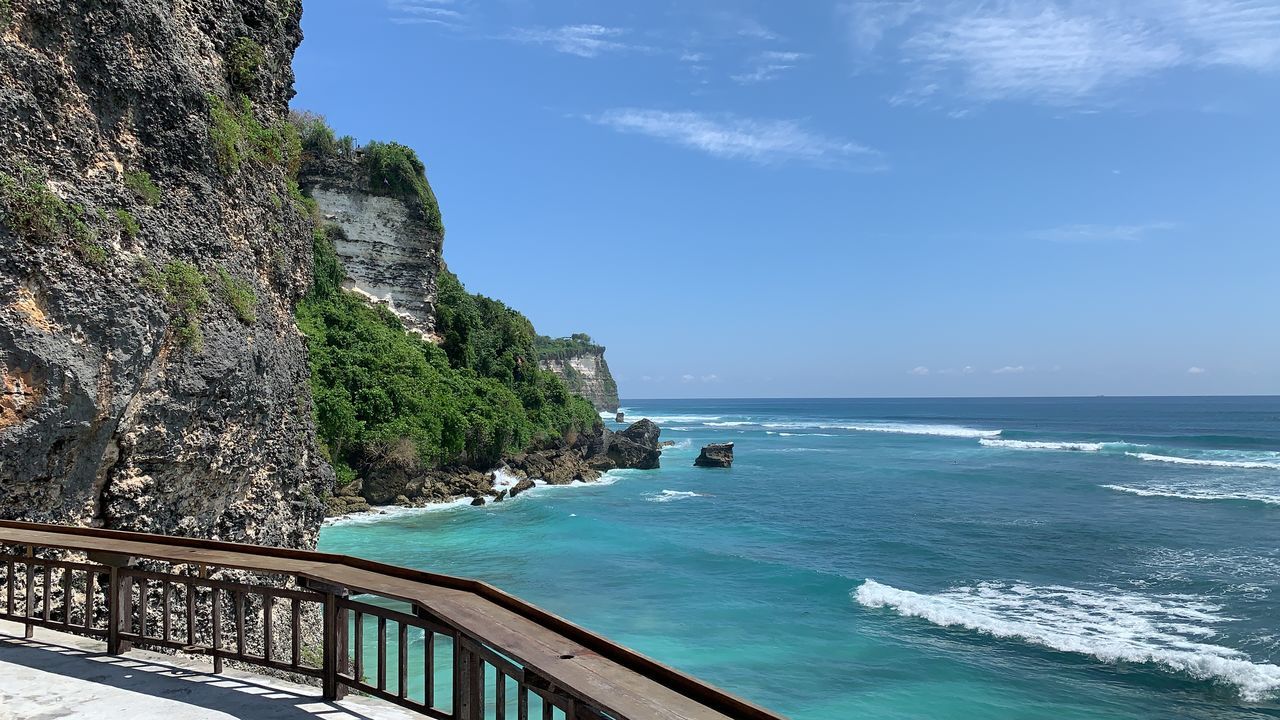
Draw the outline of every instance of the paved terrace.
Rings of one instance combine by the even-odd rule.
[[[231,669],[214,676],[212,663],[207,657],[177,656],[137,650],[118,656],[109,655],[103,642],[38,628],[31,640],[24,639],[24,625],[0,621],[0,720],[40,720],[126,718],[133,720],[225,720],[229,718],[251,718],[255,720],[394,720],[421,719],[422,715],[373,699],[351,696],[336,702],[323,701],[320,688],[302,685]]]

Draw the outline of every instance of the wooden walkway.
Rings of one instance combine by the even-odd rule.
[[[135,559],[142,558],[201,568],[228,568],[298,578],[306,588],[324,594],[326,601],[325,675],[327,694],[340,696],[343,685],[416,708],[406,697],[405,625],[442,633],[455,642],[454,697],[451,708],[441,708],[428,696],[419,712],[430,717],[470,720],[489,716],[504,720],[509,703],[506,678],[514,678],[520,702],[514,713],[522,720],[528,715],[526,691],[534,693],[545,718],[612,718],[616,720],[782,720],[780,716],[724,692],[480,582],[331,554],[125,532],[0,521],[0,544],[33,548],[19,561],[27,563],[27,616],[49,620],[52,559],[41,564],[39,549],[65,550]],[[378,684],[365,683],[360,668],[362,621],[356,616],[356,671],[350,670],[347,607],[378,618]],[[385,679],[385,634],[387,621],[400,622],[399,692],[391,693]],[[364,604],[339,605],[347,595],[358,592],[411,603],[421,625],[391,610],[384,613]],[[9,620],[17,620],[11,592],[22,572],[9,555]],[[236,597],[240,658],[246,660],[243,637],[243,588]],[[147,643],[146,619],[139,634],[125,617],[121,637]],[[44,573],[44,604],[37,609],[30,586],[39,585],[39,570]],[[169,633],[169,591],[166,585],[164,633]],[[191,584],[191,575],[180,575],[173,582]],[[496,676],[496,684],[486,686],[486,677]],[[146,604],[146,584],[139,598]],[[66,572],[68,590],[72,570]]]

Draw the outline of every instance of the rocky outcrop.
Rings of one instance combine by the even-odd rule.
[[[345,289],[360,293],[373,302],[385,305],[400,317],[408,329],[434,339],[436,320],[437,278],[442,269],[443,233],[433,227],[418,203],[371,193],[369,175],[361,160],[362,150],[355,150],[350,156],[307,160],[300,178],[301,187],[316,201],[321,215],[341,230],[331,236],[338,255],[346,271]]]
[[[595,344],[585,335],[576,335],[569,338],[554,339],[543,337],[538,338],[539,362],[540,366],[558,375],[570,391],[589,400],[599,412],[615,412],[620,405],[617,387],[604,356],[605,348]]]
[[[333,474],[316,452],[306,355],[292,312],[311,280],[311,222],[305,209],[291,199],[288,182],[297,155],[283,127],[293,81],[291,58],[300,38],[300,0],[75,1],[27,0],[0,3],[0,360],[0,516],[303,547],[313,547]]]
[[[654,469],[659,467],[661,451],[658,439],[661,431],[657,425],[646,418],[634,423],[626,429],[615,433],[607,431],[604,458],[616,468]]]
[[[694,465],[700,467],[727,468],[732,466],[734,458],[734,443],[723,443],[721,444],[711,444],[703,447],[699,455],[695,460]]]
[[[390,471],[386,466],[344,487],[336,497],[329,500],[329,514],[334,515],[367,511],[370,505],[407,504],[413,506],[452,501],[461,498],[489,498],[496,502],[515,497],[536,486],[535,480],[552,485],[563,485],[575,482],[589,483],[598,480],[603,472],[615,469],[657,469],[661,454],[658,426],[645,418],[620,432],[612,432],[598,425],[593,433],[583,433],[543,449],[517,454],[504,459],[497,468],[517,478],[514,484],[498,490],[495,471],[481,471],[461,466],[425,471],[404,470]]]

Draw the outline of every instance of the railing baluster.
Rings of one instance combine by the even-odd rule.
[[[145,640],[147,633],[147,617],[149,580],[143,576],[138,584],[139,592],[139,600],[137,605],[139,617],[138,630],[139,640]]]
[[[73,569],[70,567],[65,567],[63,574],[63,606],[64,610],[63,625],[71,626],[72,609],[72,579]]]
[[[245,592],[237,590],[235,593],[235,608],[234,606],[236,637],[237,656],[243,660],[245,653]]]
[[[398,697],[402,699],[407,697],[408,676],[407,672],[408,660],[408,626],[402,622],[398,622]]]
[[[354,661],[353,676],[357,684],[363,683],[364,661],[363,635],[364,625],[364,614],[358,611],[354,612]]]
[[[387,663],[386,648],[386,617],[378,617],[377,630],[377,657],[378,661],[377,682],[377,690],[384,691],[386,686],[386,667]]]
[[[6,591],[6,611],[9,616],[15,614],[15,562],[11,557],[6,559],[6,572],[7,584]]]
[[[212,594],[212,647],[214,654],[215,673],[221,673],[222,669],[221,664],[221,657],[216,653],[220,650],[222,629],[221,624],[221,593],[219,589],[215,587],[211,588]]]
[[[195,620],[195,606],[196,598],[194,584],[189,580],[185,583],[186,605],[187,645],[193,648],[197,643],[196,639]]]
[[[24,613],[24,617],[29,618],[33,617],[34,597],[34,546],[28,546],[27,550],[26,573],[26,592]],[[25,624],[25,638],[29,639],[33,637],[34,631],[34,626],[29,622]]]
[[[292,666],[297,667],[301,666],[301,627],[300,620],[301,610],[300,606],[301,602],[298,598],[293,598],[291,606],[291,627],[292,633],[291,660]]]
[[[496,678],[495,693],[495,720],[505,720],[506,716],[506,677],[502,670],[495,667]]]
[[[274,596],[268,592],[262,594],[263,610],[263,660],[271,663],[273,654],[272,649],[272,613],[274,602]]]
[[[42,609],[43,619],[47,624],[51,619],[51,586],[52,569],[47,560],[43,568],[42,601],[43,606]]]
[[[433,707],[435,702],[435,633],[428,629],[424,631],[424,670],[425,686],[424,699],[425,705],[429,708]]]
[[[165,581],[162,585],[162,634],[164,642],[171,642],[172,635],[171,630],[171,591],[172,583]]]
[[[84,619],[84,626],[87,630],[93,628],[95,587],[98,576],[98,573],[94,571],[86,571],[86,578],[85,606]]]

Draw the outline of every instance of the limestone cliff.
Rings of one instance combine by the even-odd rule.
[[[305,348],[293,320],[293,307],[311,283],[311,221],[291,180],[299,152],[284,120],[292,88],[291,56],[300,40],[300,0],[3,0],[0,14],[0,517],[78,523],[290,546],[314,546],[332,473],[316,452]]]
[[[564,381],[569,390],[591,401],[599,412],[612,412],[620,406],[617,387],[604,356],[605,348],[592,342],[588,335],[579,334],[566,338],[554,338],[540,337],[538,341],[539,362],[542,367],[555,373]]]
[[[345,289],[357,292],[397,314],[408,328],[430,338],[435,338],[437,277],[442,267],[443,234],[424,213],[421,205],[390,194],[375,184],[363,159],[364,149],[358,149],[336,158],[307,158],[300,179],[301,186],[316,202],[324,220],[336,225],[342,231],[333,235],[335,249],[346,270]]]

